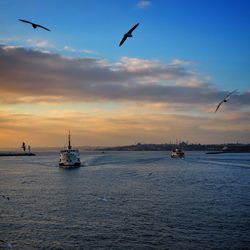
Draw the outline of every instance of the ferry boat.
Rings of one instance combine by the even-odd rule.
[[[184,158],[185,156],[184,152],[179,148],[176,148],[172,150],[171,154],[171,158]]]
[[[70,133],[69,131],[68,140],[68,146],[66,150],[61,150],[60,153],[59,162],[59,166],[63,168],[73,168],[80,167],[81,165],[80,157],[78,149],[72,149],[70,137]]]

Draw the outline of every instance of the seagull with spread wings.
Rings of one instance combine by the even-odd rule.
[[[237,91],[237,89],[233,91],[228,94],[217,106],[215,112],[216,113],[219,108],[224,102],[228,102],[228,100],[229,100],[231,95]]]
[[[34,29],[36,29],[38,27],[42,28],[48,31],[51,31],[49,29],[41,25],[33,23],[29,21],[21,19],[18,20],[25,23],[31,24]]]
[[[135,25],[125,34],[124,35],[119,45],[120,46],[125,42],[128,37],[132,37],[132,32],[138,27],[139,23],[138,23]]]
[[[9,200],[11,199],[9,197],[4,195],[0,195],[1,196],[6,199]]]
[[[12,246],[12,244],[6,241],[0,239],[0,242],[3,244],[0,244],[0,248],[4,247],[3,248],[13,249]]]

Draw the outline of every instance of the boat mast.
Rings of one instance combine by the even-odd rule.
[[[68,148],[69,150],[73,147],[71,147],[70,135],[70,131],[69,130],[68,141]]]

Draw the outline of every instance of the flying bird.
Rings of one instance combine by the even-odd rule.
[[[231,95],[237,91],[237,89],[233,91],[228,94],[217,106],[215,112],[216,113],[219,108],[224,102],[228,102],[228,100],[229,100]]]
[[[2,244],[0,246],[1,248],[4,247],[5,248],[12,249],[12,247],[11,243],[5,241],[0,239],[0,241]],[[2,245],[2,247],[1,246]]]
[[[1,195],[2,197],[8,200],[9,200],[11,199],[7,196],[3,195]]]
[[[49,29],[41,25],[33,23],[29,21],[21,19],[18,20],[25,23],[31,24],[34,29],[36,29],[38,27],[42,28],[48,31],[51,31]]]
[[[135,25],[125,34],[124,35],[119,45],[120,46],[125,42],[128,37],[133,37],[132,34],[133,31],[138,27],[139,23],[138,23]]]
[[[106,202],[107,202],[106,196],[105,198],[104,196],[102,200]]]

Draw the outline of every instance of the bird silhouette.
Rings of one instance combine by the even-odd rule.
[[[136,25],[135,25],[125,34],[124,35],[119,45],[120,46],[125,42],[128,37],[133,37],[132,34],[132,32],[136,29],[139,24],[138,22]]]
[[[219,108],[224,102],[228,102],[228,100],[229,100],[231,95],[237,91],[237,89],[233,91],[228,94],[217,106],[215,112],[216,113]]]
[[[8,242],[0,239],[0,241],[2,244],[0,245],[0,248],[2,249],[2,247],[4,248],[12,249],[12,246],[11,243]],[[2,246],[1,246],[2,245]]]
[[[3,195],[1,195],[2,197],[8,200],[9,200],[11,199],[7,196]]]
[[[39,24],[36,24],[26,20],[20,19],[18,20],[25,23],[31,24],[34,29],[36,29],[38,27],[42,28],[48,31],[51,31],[49,29]]]

